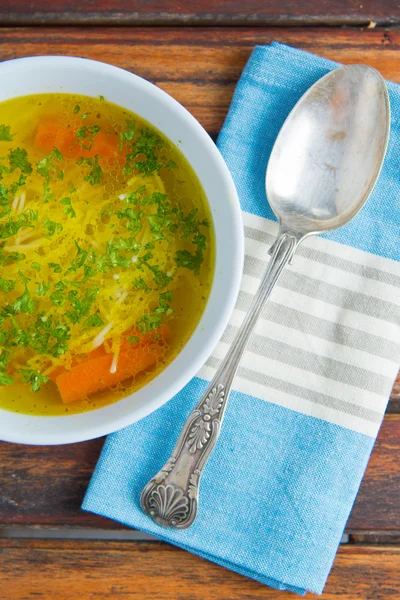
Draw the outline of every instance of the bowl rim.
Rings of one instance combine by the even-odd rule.
[[[150,398],[146,404],[141,406],[132,406],[132,410],[125,415],[115,415],[109,423],[99,424],[94,423],[84,428],[84,436],[80,428],[75,432],[46,432],[44,441],[40,441],[38,434],[26,427],[24,431],[1,431],[1,413],[23,414],[0,409],[0,440],[10,442],[35,445],[58,445],[85,441],[109,434],[132,424],[158,409],[175,395],[194,377],[205,363],[220,339],[228,323],[238,295],[242,276],[244,257],[244,232],[239,198],[230,172],[220,152],[206,131],[193,115],[174,98],[147,80],[122,68],[106,63],[85,58],[65,56],[44,56],[17,58],[0,63],[0,75],[12,68],[29,68],[33,64],[44,68],[57,65],[62,69],[67,68],[86,69],[119,78],[128,85],[138,87],[155,97],[156,101],[166,104],[171,110],[179,115],[193,132],[202,139],[208,153],[214,162],[229,199],[229,206],[232,218],[233,228],[229,235],[232,241],[230,252],[232,259],[231,278],[225,294],[225,299],[221,313],[203,346],[175,381],[171,382],[162,392]],[[131,396],[127,396],[112,404],[85,413],[63,416],[45,416],[25,415],[34,421],[38,419],[46,419],[50,423],[52,419],[75,420],[82,414],[93,414],[99,411],[103,411],[109,406],[116,406]],[[184,352],[185,348],[201,326],[204,315],[207,309],[207,304],[199,322],[183,348],[168,366],[152,380],[132,395],[146,389],[150,390],[153,383],[159,379]],[[215,266],[212,288],[217,275]],[[218,252],[218,241],[216,237],[216,256]],[[25,94],[19,94],[11,97],[18,97]],[[194,398],[193,405],[197,402]]]

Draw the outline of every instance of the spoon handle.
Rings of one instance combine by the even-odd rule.
[[[226,356],[204,394],[184,425],[179,438],[171,456],[163,467],[149,482],[144,489],[141,496],[141,506],[145,513],[162,526],[183,529],[189,527],[195,519],[197,513],[199,484],[203,469],[218,438],[232,383],[247,343],[268,298],[284,267],[291,258],[299,242],[298,237],[291,233],[281,232],[274,245],[272,258],[250,308]]]

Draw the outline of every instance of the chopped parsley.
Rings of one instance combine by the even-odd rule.
[[[71,306],[71,310],[66,311],[66,315],[73,324],[79,323],[83,317],[87,316],[97,296],[99,289],[96,285],[92,288],[87,288],[82,296],[77,290],[71,290],[68,294],[68,300]]]
[[[6,239],[14,236],[18,234],[19,230],[24,227],[33,228],[34,226],[29,217],[29,216],[24,213],[21,213],[16,220],[10,219],[4,223],[0,223],[0,239]]]
[[[56,306],[63,306],[66,299],[64,292],[64,291],[67,287],[65,283],[62,281],[58,281],[54,286],[55,291],[53,291],[50,295],[50,299],[52,303]]]
[[[148,293],[152,290],[151,289],[147,284],[143,277],[136,277],[133,282],[133,287],[137,290],[142,290]]]
[[[85,322],[86,325],[90,327],[97,327],[103,325],[104,325],[104,321],[100,318],[102,317],[96,313],[88,317],[88,318]]]
[[[7,293],[11,291],[15,288],[16,282],[13,280],[7,280],[1,277],[0,278],[0,288],[3,292]]]
[[[183,267],[188,269],[193,270],[196,275],[199,275],[200,271],[200,267],[203,261],[203,253],[199,247],[196,252],[192,253],[187,250],[178,250],[175,255],[175,262],[178,267]]]
[[[164,166],[164,168],[169,169],[173,169],[177,168],[177,165],[175,161],[173,160],[169,160]]]
[[[15,312],[25,313],[23,314],[31,313],[35,312],[37,306],[37,302],[32,299],[30,293],[26,284],[25,285],[25,289],[22,295],[17,298],[14,302],[12,307]]]
[[[48,181],[45,180],[43,184],[43,193],[44,203],[47,204],[50,200],[50,199],[54,198],[54,194],[50,191],[50,187],[49,186]]]
[[[84,265],[86,261],[88,256],[88,252],[84,250],[79,246],[78,242],[75,241],[75,245],[77,250],[77,253],[76,258],[71,260],[70,263],[70,270],[74,271],[75,272]]]
[[[136,129],[136,125],[135,121],[131,120],[127,120],[126,125],[126,129],[122,132],[120,134],[120,139],[119,150],[122,151],[124,141],[128,141],[129,142],[133,140],[135,133]]]
[[[6,372],[2,371],[0,373],[0,385],[11,385],[14,383],[14,379],[8,375],[7,374]]]
[[[0,124],[0,141],[4,141],[9,142],[13,141],[14,136],[12,135],[10,130],[10,126],[4,125],[5,124]]]
[[[76,213],[72,205],[72,203],[71,198],[67,197],[63,197],[60,201],[61,204],[65,206],[64,213],[67,216],[71,218],[76,218]]]
[[[54,270],[54,273],[60,273],[62,272],[62,268],[60,264],[58,263],[49,262],[48,264],[49,268],[50,268]]]
[[[29,176],[32,172],[32,167],[31,163],[27,160],[27,151],[18,147],[15,149],[11,149],[8,154],[8,156],[10,167],[10,171],[11,173],[17,169],[20,169],[21,173]]]
[[[85,150],[90,150],[93,146],[94,138],[101,128],[97,125],[93,124],[94,125],[80,127],[76,132],[76,134],[80,141],[81,147]],[[87,145],[84,144],[84,140],[89,140]]]
[[[47,233],[45,236],[46,238],[50,238],[54,236],[54,234],[62,233],[60,232],[64,230],[62,224],[53,221],[48,218],[47,218],[43,221],[43,225],[46,230],[47,228]]]
[[[88,175],[84,176],[84,180],[89,182],[92,186],[93,185],[101,183],[102,179],[102,170],[98,162],[98,154],[93,158],[86,158],[82,157],[77,163],[79,165],[89,165],[89,171]]]
[[[59,179],[63,178],[63,170],[57,170],[57,168],[54,164],[54,161],[60,162],[64,159],[61,153],[55,146],[48,156],[44,157],[37,163],[36,168],[37,172],[44,178],[43,189],[44,195],[44,199],[45,203],[48,203],[50,199],[55,196],[50,192],[49,183],[51,176],[54,175]]]
[[[18,370],[22,377],[22,381],[26,383],[31,383],[31,387],[32,391],[37,392],[41,389],[42,385],[46,383],[50,379],[42,375],[39,371],[30,369],[20,368]]]
[[[126,228],[131,231],[131,235],[135,235],[142,230],[142,223],[141,221],[143,216],[143,212],[138,212],[129,207],[125,209],[117,212],[118,217],[124,221]]]
[[[148,332],[153,331],[159,328],[165,318],[173,314],[173,310],[170,305],[172,298],[172,291],[167,291],[159,295],[159,303],[156,309],[148,314],[144,314],[137,322],[136,325],[140,332],[144,334]]]
[[[13,182],[10,186],[10,191],[11,195],[15,195],[19,188],[26,184],[27,177],[22,173],[21,173],[17,181]]]
[[[36,293],[37,296],[41,297],[45,296],[48,291],[50,287],[50,285],[42,282],[38,285],[38,287],[35,293]]]
[[[123,169],[126,174],[131,174],[133,169],[134,169],[143,175],[143,177],[149,176],[152,172],[157,172],[161,169],[162,165],[157,159],[156,152],[162,147],[162,139],[156,132],[149,128],[145,127],[140,129],[136,140],[132,140],[132,151],[127,154],[126,159],[126,163]]]
[[[21,253],[17,252],[5,253],[3,249],[4,247],[4,242],[2,245],[0,242],[0,266],[2,266],[10,262],[18,262],[24,259],[25,255]]]

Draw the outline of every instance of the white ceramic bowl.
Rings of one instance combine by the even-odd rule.
[[[48,56],[12,60],[0,64],[0,101],[28,94],[55,92],[77,93],[95,97],[102,94],[109,100],[138,114],[154,125],[179,147],[194,169],[202,184],[211,207],[216,237],[216,263],[214,280],[206,308],[198,326],[190,339],[176,359],[150,383],[135,393],[116,403],[87,413],[60,417],[44,417],[24,415],[0,410],[0,440],[31,444],[62,444],[82,441],[110,433],[133,423],[160,407],[185,386],[207,360],[226,327],[238,293],[243,263],[243,229],[238,198],[231,176],[218,150],[206,132],[190,113],[169,95],[145,80],[114,66],[79,58]],[[193,406],[199,399],[190,397],[189,401]]]

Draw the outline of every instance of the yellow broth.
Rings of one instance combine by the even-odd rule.
[[[92,410],[114,402],[146,384],[176,357],[193,332],[203,312],[211,287],[214,264],[214,243],[210,210],[199,180],[179,149],[151,125],[136,115],[103,99],[67,94],[44,94],[17,98],[0,104],[0,259],[2,265],[0,283],[0,408],[34,415],[62,415]],[[63,402],[58,387],[62,378],[87,364],[98,352],[104,361],[113,361],[107,370],[124,379],[71,401]],[[124,352],[140,352],[147,343],[156,354],[150,359],[154,361],[130,377]],[[91,375],[74,376],[74,386],[81,376],[83,389]]]

